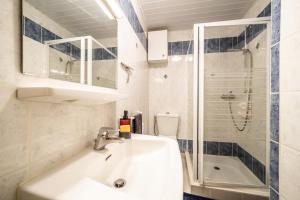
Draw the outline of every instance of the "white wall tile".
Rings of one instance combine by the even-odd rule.
[[[281,92],[280,95],[280,134],[280,142],[283,144],[298,150],[299,152],[300,150],[300,142],[299,144],[300,136],[300,128],[299,124],[300,112],[299,106],[300,108],[300,92]]]
[[[285,39],[280,42],[280,91],[299,91],[300,89],[300,82],[299,78],[300,74],[299,62],[300,48],[299,50],[300,42],[300,31],[299,31]],[[286,31],[282,31],[283,33]]]
[[[296,0],[282,0],[281,3],[281,41],[284,40],[290,36],[291,36],[294,34],[298,35],[299,33],[300,29],[300,25],[299,21],[300,15],[299,11],[300,7],[300,1]]]
[[[300,152],[285,146],[286,145],[280,145],[279,170],[279,176],[280,192],[280,196],[288,200],[295,200],[299,198],[300,184],[299,180],[300,178]]]

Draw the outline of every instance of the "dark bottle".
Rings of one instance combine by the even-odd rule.
[[[127,139],[130,138],[131,138],[130,121],[129,117],[128,116],[128,112],[126,109],[124,112],[123,118],[120,119],[120,129],[119,136]]]

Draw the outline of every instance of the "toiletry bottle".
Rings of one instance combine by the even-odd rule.
[[[127,139],[131,138],[130,121],[130,119],[128,117],[128,112],[126,109],[124,112],[123,118],[120,119],[120,129],[119,136]]]

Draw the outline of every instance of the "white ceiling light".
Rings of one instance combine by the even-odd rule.
[[[104,0],[108,5],[113,13],[115,17],[115,18],[120,19],[122,16],[122,12],[117,2],[115,1],[117,0]]]
[[[98,5],[103,11],[107,16],[108,18],[112,20],[115,19],[112,13],[111,12],[102,0],[95,0]]]
[[[117,18],[118,19],[122,17],[122,12],[119,6],[115,0],[96,0],[96,2],[103,11],[107,16],[108,18],[112,20]]]

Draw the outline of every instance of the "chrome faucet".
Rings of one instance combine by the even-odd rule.
[[[124,142],[123,139],[122,139],[117,136],[112,136],[109,134],[114,133],[116,133],[120,130],[114,130],[113,128],[109,127],[101,127],[98,134],[96,140],[95,138],[94,150],[99,151],[104,150],[107,144],[114,143],[120,143]]]

